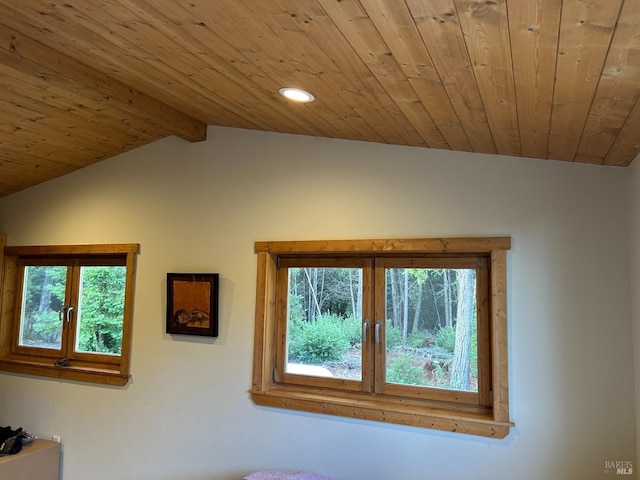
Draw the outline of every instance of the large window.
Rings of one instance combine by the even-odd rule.
[[[509,428],[506,360],[505,253],[510,243],[508,238],[475,238],[471,239],[444,239],[313,242],[273,242],[255,243],[259,258],[254,368],[253,399],[258,404],[385,421],[504,438]]]
[[[4,258],[4,280],[0,336],[2,343],[0,354],[0,369],[110,384],[124,384],[128,380],[133,282],[137,245],[95,245],[91,246],[25,247],[5,247]]]

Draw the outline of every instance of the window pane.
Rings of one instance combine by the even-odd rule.
[[[477,344],[476,271],[471,269],[399,268],[387,268],[385,273],[386,281],[386,381],[390,383],[461,390],[478,392]]]
[[[357,380],[362,380],[362,370],[362,269],[358,268],[289,268],[287,327],[287,357],[286,372],[297,374]]]
[[[60,349],[62,338],[62,322],[60,318],[60,311],[63,307],[66,287],[67,266],[24,266],[24,280],[21,310],[19,345],[39,348]]]
[[[124,316],[124,305],[126,270],[126,266],[82,266],[80,273],[79,307],[77,312],[78,332],[75,343],[76,352],[89,353],[112,354],[120,355],[122,345],[122,331]]]

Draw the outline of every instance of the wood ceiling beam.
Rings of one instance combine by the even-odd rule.
[[[34,74],[34,68],[44,74],[55,77],[76,87],[79,85],[105,96],[128,109],[134,109],[152,124],[165,131],[167,135],[175,135],[190,142],[197,142],[206,140],[206,123],[189,116],[158,100],[101,72],[23,34],[4,24],[0,24],[0,49],[8,52],[17,57],[13,67],[23,68],[29,73]]]

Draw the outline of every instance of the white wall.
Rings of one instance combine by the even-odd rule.
[[[63,480],[173,480],[236,479],[253,470],[269,468],[308,469],[343,480],[506,479],[607,479],[604,461],[634,459],[636,450],[627,230],[627,169],[391,146],[210,127],[208,142],[190,145],[173,137],[0,200],[0,232],[7,233],[9,245],[140,242],[135,300],[132,381],[124,389],[0,373],[0,425],[22,426],[41,436],[61,435],[64,453]],[[252,249],[254,240],[326,239],[512,235],[513,247],[508,256],[509,339],[512,433],[503,440],[257,407],[250,400],[256,258]],[[166,272],[219,272],[221,276],[221,336],[216,340],[165,335],[164,330]]]
[[[640,294],[638,293],[640,290],[640,161],[635,160],[629,169],[629,233],[631,289],[631,305],[633,329],[634,349],[635,381],[636,421],[636,439],[640,438]],[[636,441],[636,459],[640,462],[640,442]]]

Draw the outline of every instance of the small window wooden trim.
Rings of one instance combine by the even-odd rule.
[[[251,397],[257,405],[328,414],[499,438],[504,438],[514,424],[509,420],[506,276],[506,252],[511,246],[510,237],[484,237],[480,238],[446,238],[420,239],[256,242],[254,248],[258,258],[257,266],[255,330]],[[342,254],[355,255],[466,253],[489,255],[490,295],[489,319],[491,334],[491,383],[492,401],[490,405],[470,405],[444,401],[402,398],[385,395],[377,396],[368,392],[353,392],[316,388],[312,386],[288,384],[276,381],[276,348],[277,344],[276,295],[277,257],[284,254],[317,255]]]
[[[136,261],[139,250],[139,244],[64,245],[60,246],[6,246],[6,236],[0,235],[0,248],[4,253],[0,259],[0,371],[6,371],[25,374],[112,385],[124,385],[128,382],[130,371],[133,302]],[[125,302],[121,353],[117,362],[112,357],[101,363],[101,355],[97,355],[93,361],[84,361],[80,359],[73,359],[70,366],[55,365],[50,356],[12,351],[12,340],[16,327],[16,302],[19,301],[18,294],[19,259],[45,257],[73,258],[78,256],[91,257],[125,256],[126,275]]]

